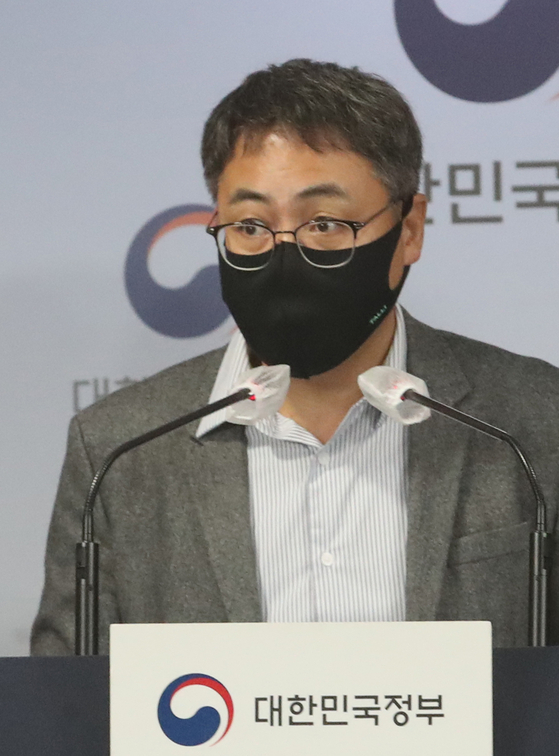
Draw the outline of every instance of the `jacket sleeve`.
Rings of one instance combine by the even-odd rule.
[[[93,474],[93,470],[84,441],[78,418],[71,420],[69,431],[67,449],[48,535],[45,564],[45,581],[38,614],[33,625],[31,637],[31,655],[65,655],[74,653],[75,589],[75,546],[81,541],[82,515],[84,503]],[[104,629],[100,639],[100,653],[108,654],[108,628],[110,624],[119,621],[114,585],[113,559],[109,523],[100,497],[98,497],[95,510],[95,540],[101,544],[99,627]]]

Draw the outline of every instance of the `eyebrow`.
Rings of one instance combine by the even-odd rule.
[[[309,186],[297,194],[297,199],[310,199],[320,197],[335,197],[347,199],[349,195],[340,185],[334,182],[330,182]],[[270,204],[270,196],[247,188],[239,188],[233,194],[228,204],[232,205],[247,201],[254,201],[266,204]]]
[[[239,188],[234,192],[227,204],[232,205],[247,201],[254,201],[269,204],[270,200],[269,195],[263,194],[247,188]]]
[[[324,183],[311,186],[298,193],[297,197],[301,199],[308,199],[318,197],[335,197],[347,199],[349,196],[347,192],[338,184],[334,182]]]

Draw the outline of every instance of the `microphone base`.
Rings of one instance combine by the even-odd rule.
[[[552,535],[550,533],[539,531],[530,533],[530,556],[529,613],[529,630],[528,645],[532,647],[545,647],[547,643],[547,618],[548,596],[548,584]]]
[[[99,544],[89,541],[83,541],[76,545],[76,578],[75,637],[75,655],[82,656],[98,655],[98,647],[99,643],[98,634],[99,578]]]

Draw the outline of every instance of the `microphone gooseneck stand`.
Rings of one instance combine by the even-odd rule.
[[[94,476],[87,497],[83,512],[82,541],[76,545],[75,632],[75,655],[98,655],[99,625],[99,544],[94,541],[94,522],[93,513],[95,500],[102,482],[114,462],[123,454],[148,442],[187,424],[253,396],[250,388],[243,388],[222,399],[158,427],[122,444],[109,453]]]
[[[506,442],[513,450],[524,468],[536,501],[536,509],[535,530],[531,532],[530,539],[529,621],[528,634],[528,644],[533,647],[541,647],[547,645],[547,620],[548,588],[551,558],[552,534],[547,531],[547,507],[533,467],[522,447],[511,435],[500,429],[462,412],[423,395],[409,388],[402,395],[402,400],[411,400],[499,440]]]

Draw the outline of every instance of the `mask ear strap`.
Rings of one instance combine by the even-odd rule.
[[[408,215],[411,210],[413,206],[414,195],[410,195],[410,196],[403,200],[402,209],[402,220]]]

